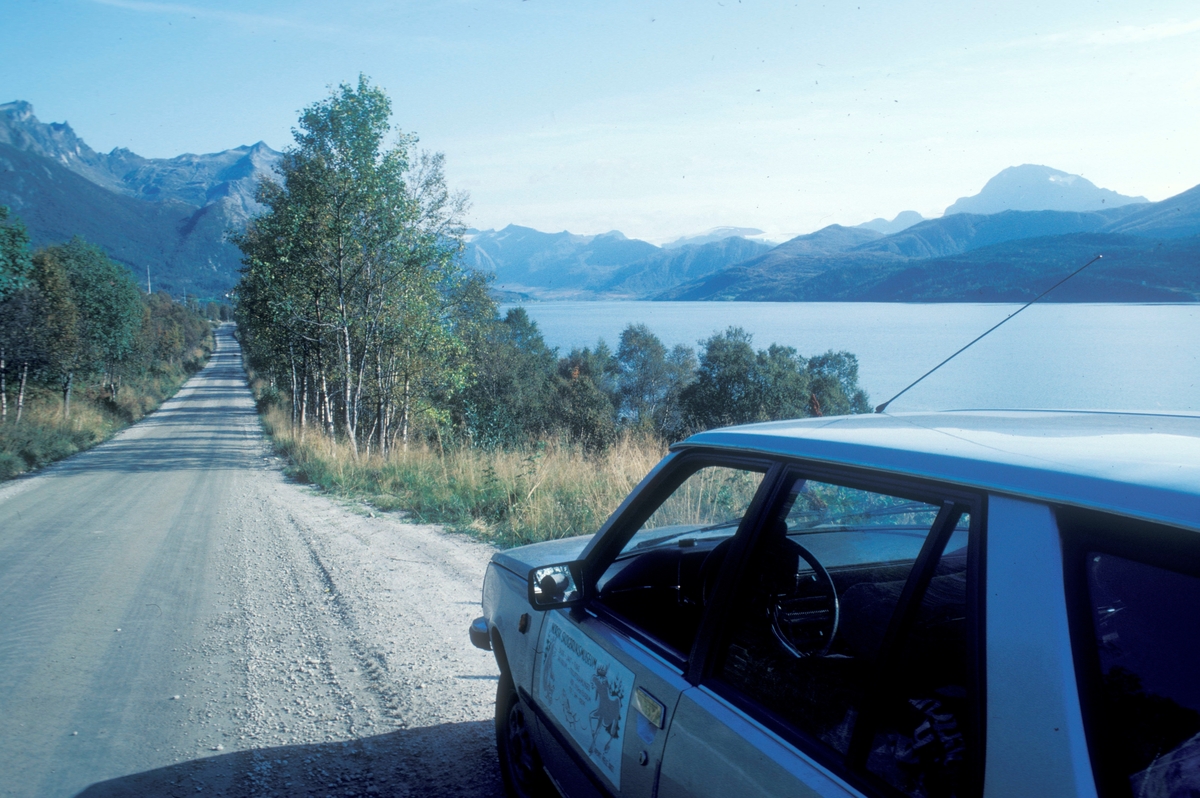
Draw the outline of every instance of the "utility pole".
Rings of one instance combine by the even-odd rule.
[[[148,295],[152,294],[151,286],[150,273],[150,268],[148,263],[146,267],[147,277],[147,293]]]

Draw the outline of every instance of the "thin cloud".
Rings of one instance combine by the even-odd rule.
[[[1087,31],[1081,30],[1064,32],[1028,38],[1012,43],[1017,46],[1028,45],[1062,45],[1095,46],[1150,43],[1194,34],[1200,31],[1200,19],[1186,21],[1172,21],[1139,26],[1135,25],[1122,25],[1108,29]]]
[[[222,22],[249,29],[272,28],[292,30],[311,34],[326,35],[342,33],[342,29],[332,26],[314,24],[298,20],[270,15],[206,8],[196,6],[172,3],[148,2],[144,0],[90,0],[96,4],[142,13],[191,17]]]

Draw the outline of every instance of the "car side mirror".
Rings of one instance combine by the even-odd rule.
[[[582,593],[579,587],[581,580],[581,562],[572,562],[536,568],[530,571],[528,579],[528,597],[530,605],[535,609],[540,611],[577,605],[582,599]]]

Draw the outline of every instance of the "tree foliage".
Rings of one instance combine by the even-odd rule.
[[[851,353],[830,351],[807,360],[798,354],[794,348],[777,345],[756,352],[752,345],[752,336],[742,328],[730,327],[703,342],[695,379],[680,395],[681,417],[686,428],[691,430],[736,424],[791,418],[869,412],[867,396],[857,385],[857,358]]]
[[[591,451],[608,447],[623,428],[636,428],[672,439],[715,425],[865,409],[853,355],[831,352],[807,362],[791,348],[775,346],[756,352],[748,333],[734,327],[703,342],[700,356],[684,345],[670,350],[643,324],[625,329],[615,353],[603,342],[558,356],[523,309],[510,309],[502,318],[487,293],[487,281],[460,263],[466,198],[447,189],[442,155],[417,152],[415,135],[392,131],[388,95],[361,75],[356,85],[342,85],[304,111],[280,166],[280,182],[263,182],[257,198],[268,209],[234,239],[243,253],[242,277],[237,290],[236,318],[252,365],[284,400],[301,435],[311,428],[346,439],[357,454],[363,447],[383,454],[418,434],[443,444],[448,437],[486,448],[519,446],[555,433]]]
[[[471,320],[457,312],[474,279],[457,264],[466,198],[447,190],[442,155],[415,152],[416,136],[400,133],[388,147],[390,99],[361,75],[356,87],[345,84],[304,111],[280,167],[282,183],[263,182],[258,199],[269,209],[234,240],[245,255],[236,311],[254,366],[289,388],[295,423],[304,428],[313,420],[329,434],[342,433],[356,446],[373,439],[384,452],[397,440],[406,443],[415,424],[436,428],[450,421],[442,400],[461,391],[467,380],[465,340]]]
[[[472,443],[488,447],[516,445],[549,434],[559,434],[589,449],[605,448],[623,428],[644,431],[672,441],[715,426],[822,415],[869,412],[866,395],[857,385],[857,360],[849,352],[830,352],[806,360],[790,347],[775,345],[756,352],[750,334],[733,327],[702,342],[699,358],[691,348],[679,344],[670,350],[643,324],[630,324],[622,333],[615,355],[601,340],[594,348],[576,349],[561,357],[547,347],[536,325],[522,308],[513,308],[503,318],[492,321],[485,336],[473,344],[475,377],[463,394],[454,415],[458,427]]]
[[[473,378],[456,403],[455,414],[459,426],[468,441],[486,448],[512,447],[548,434],[552,425],[552,398],[557,360],[556,353],[546,345],[539,330],[523,308],[513,308],[501,319],[495,319],[481,329],[472,344],[473,360]]]
[[[72,392],[78,383],[95,384],[115,407],[123,383],[166,365],[178,368],[212,331],[207,322],[164,294],[143,296],[127,270],[107,257],[100,249],[77,237],[66,243],[31,252],[21,220],[10,218],[8,208],[0,207],[0,423],[8,422],[11,387],[15,387],[16,412],[10,416],[14,424],[20,421],[29,386],[51,387],[61,395],[63,419],[70,418]]]
[[[32,263],[29,250],[29,235],[24,225],[19,219],[11,218],[10,209],[6,206],[0,205],[0,301],[26,286],[32,269]]]

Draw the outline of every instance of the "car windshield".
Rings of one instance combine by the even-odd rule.
[[[731,536],[736,530],[742,518],[732,518],[718,523],[703,526],[681,525],[674,527],[662,527],[651,529],[644,529],[637,532],[626,547],[626,551],[642,550],[680,541],[694,541],[704,539],[721,539]]]
[[[929,505],[917,502],[908,502],[892,506],[847,509],[841,508],[835,510],[829,507],[795,510],[787,515],[789,534],[805,534],[834,529],[886,527],[890,529],[907,528],[927,530],[931,522]]]
[[[836,529],[861,528],[908,528],[928,530],[937,514],[938,507],[925,502],[915,501],[889,495],[811,480],[796,482],[788,499],[790,504],[784,517],[790,534]]]
[[[687,546],[701,540],[717,540],[734,534],[754,499],[764,475],[760,468],[744,468],[711,465],[700,467],[692,471],[667,493],[659,497],[654,508],[623,547],[621,555],[672,544]]]
[[[929,503],[813,480],[796,481],[788,499],[791,503],[784,516],[788,536],[799,541],[829,567],[907,562],[915,559],[938,513],[938,506]],[[965,556],[966,535],[971,521],[965,513],[959,520],[956,529],[947,545],[945,556]]]

